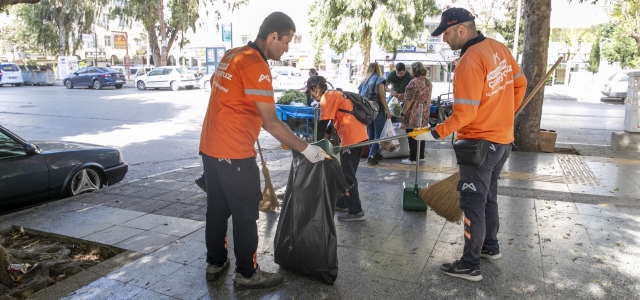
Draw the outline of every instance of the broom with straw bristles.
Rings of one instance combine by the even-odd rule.
[[[264,178],[265,183],[265,187],[263,193],[263,199],[259,203],[259,211],[271,212],[276,211],[280,205],[273,187],[265,160],[264,160],[261,148],[258,139],[257,143],[262,165],[262,171]]]
[[[422,199],[434,212],[448,221],[459,223],[463,216],[463,212],[460,208],[459,199],[460,195],[457,189],[460,176],[459,172],[456,172],[448,178],[422,189],[419,194]],[[543,85],[563,59],[561,56],[544,77],[522,103],[514,115],[517,117],[531,100],[532,98]]]

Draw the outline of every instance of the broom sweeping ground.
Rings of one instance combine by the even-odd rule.
[[[259,203],[259,210],[266,212],[272,212],[277,210],[280,206],[279,202],[276,195],[274,188],[271,181],[269,171],[264,160],[261,148],[258,139],[257,143],[262,165],[262,171],[264,178],[265,183],[265,187],[263,193],[263,199]]]
[[[463,217],[463,212],[459,206],[459,199],[460,195],[457,189],[460,176],[459,172],[456,173],[445,179],[421,190],[419,194],[422,199],[435,213],[449,221],[459,223]],[[561,56],[552,67],[522,103],[515,114],[516,118],[536,93],[543,85],[563,59]]]

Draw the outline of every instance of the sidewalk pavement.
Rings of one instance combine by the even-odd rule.
[[[365,221],[344,223],[336,220],[338,240],[339,274],[333,286],[279,267],[273,260],[273,244],[279,213],[260,213],[258,262],[263,270],[282,273],[284,277],[283,285],[272,289],[235,292],[233,286],[234,267],[230,268],[226,278],[211,283],[205,280],[205,258],[204,229],[206,196],[193,182],[203,170],[199,165],[115,185],[96,192],[58,201],[4,216],[0,220],[0,227],[13,225],[115,246],[128,251],[34,295],[32,299],[216,299],[452,299],[462,298],[559,299],[637,299],[640,292],[640,187],[640,160],[637,153],[616,152],[614,157],[514,152],[506,164],[499,182],[500,227],[499,236],[503,258],[494,262],[482,260],[483,281],[474,283],[444,275],[439,270],[440,264],[460,258],[463,246],[462,225],[445,221],[430,210],[426,213],[402,211],[402,181],[413,181],[415,166],[401,165],[400,158],[386,159],[378,166],[368,166],[363,160],[358,171]],[[433,183],[457,171],[450,142],[428,143],[426,164],[420,167],[419,181]],[[263,143],[273,184],[281,194],[287,180],[291,154],[280,150],[279,144],[269,137]],[[233,248],[231,225],[229,231],[229,247]],[[236,260],[231,250],[232,267]]]

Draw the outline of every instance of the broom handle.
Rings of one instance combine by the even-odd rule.
[[[266,165],[265,160],[264,162],[263,156],[259,142],[259,139],[256,140],[257,144],[261,160],[261,161],[263,168],[263,170]]]
[[[540,88],[544,85],[546,81],[561,62],[564,58],[560,56],[556,62],[546,74],[545,76],[537,85],[522,103],[517,111],[516,110],[515,116],[517,117],[523,110]]]
[[[416,162],[416,170],[415,175],[414,190],[417,194],[418,188],[417,190],[418,185],[418,181],[419,165],[420,160],[419,158],[421,149],[420,148],[421,141],[417,141]],[[418,117],[418,128],[422,128],[423,114],[423,104],[419,104]]]

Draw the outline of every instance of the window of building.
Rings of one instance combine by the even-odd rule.
[[[107,47],[111,47],[111,36],[109,35],[105,35],[104,38],[104,46]]]
[[[301,44],[302,42],[302,36],[300,34],[296,34],[295,36],[294,34],[294,38],[293,40],[294,44]]]
[[[443,42],[442,35],[435,37],[431,36],[430,33],[436,30],[436,28],[440,25],[437,23],[428,23],[430,24],[425,24],[425,29],[427,29],[429,35],[429,39],[428,42],[431,43],[439,43]]]
[[[249,41],[251,41],[251,36],[249,35],[242,35],[242,44],[244,45],[248,44]]]

